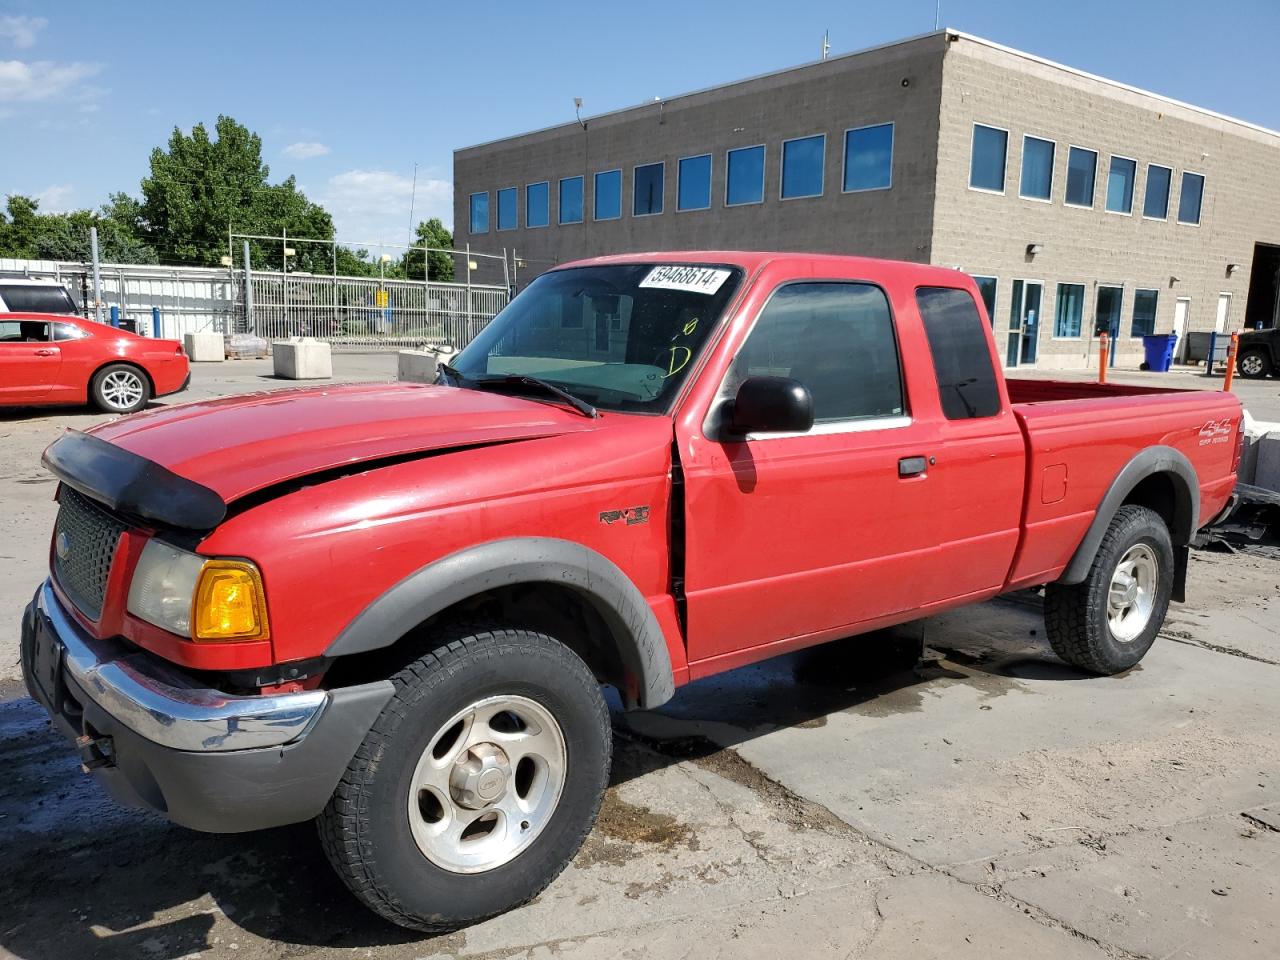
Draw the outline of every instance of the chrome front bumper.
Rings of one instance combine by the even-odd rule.
[[[192,680],[150,654],[129,649],[117,641],[98,641],[84,632],[59,601],[47,581],[37,593],[35,615],[44,618],[52,641],[61,647],[61,669],[99,708],[142,737],[161,746],[184,751],[217,752],[279,746],[298,740],[317,720],[329,702],[329,693],[317,690],[275,695],[237,696],[193,684]],[[48,659],[55,662],[60,656],[55,650]]]

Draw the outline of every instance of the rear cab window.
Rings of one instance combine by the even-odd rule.
[[[964,289],[940,287],[919,287],[916,292],[916,301],[925,330],[937,378],[940,402],[945,417],[951,421],[991,417],[1001,413],[1001,400],[985,326],[972,295]]]

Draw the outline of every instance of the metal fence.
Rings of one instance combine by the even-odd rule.
[[[506,286],[253,271],[246,276],[244,270],[113,264],[100,266],[103,312],[115,305],[123,318],[138,319],[151,334],[178,339],[190,332],[211,331],[226,333],[251,332],[270,340],[303,334],[329,340],[337,350],[362,351],[397,348],[425,343],[447,343],[460,348],[470,341],[508,301],[510,295]],[[0,276],[48,279],[65,285],[79,304],[91,303],[90,266],[79,263],[0,259]],[[160,309],[160,330],[149,330],[153,307]]]
[[[459,348],[469,342],[507,302],[509,294],[505,287],[436,282],[253,272],[247,290],[243,274],[237,276],[235,332],[253,332],[269,340],[301,335],[327,339],[338,349],[365,350],[412,346],[426,342],[451,344]]]

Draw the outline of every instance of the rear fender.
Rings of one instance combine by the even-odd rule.
[[[1169,475],[1174,491],[1173,514],[1170,531],[1176,554],[1184,552],[1199,526],[1199,480],[1194,468],[1184,454],[1172,447],[1154,446],[1142,450],[1129,461],[1112,482],[1102,500],[1090,526],[1058,582],[1077,585],[1087,577],[1105,534],[1120,507],[1143,479],[1156,474]],[[1185,558],[1179,565],[1181,578],[1185,580]]]

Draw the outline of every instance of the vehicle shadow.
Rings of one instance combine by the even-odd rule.
[[[204,951],[254,947],[255,937],[271,941],[279,955],[319,948],[366,948],[420,942],[428,938],[386,923],[361,906],[329,867],[310,823],[242,836],[200,834],[170,825],[156,816],[115,808],[92,779],[81,775],[71,749],[49,728],[42,711],[19,690],[0,690],[0,814],[0,902],[6,905],[0,926],[0,948],[20,957],[58,960],[88,957],[170,960]],[[1034,604],[997,602],[955,619],[942,618],[831,643],[742,668],[686,686],[661,710],[614,714],[615,752],[612,782],[616,785],[686,759],[728,768],[729,748],[780,729],[822,727],[835,713],[877,717],[927,709],[927,696],[938,686],[969,684],[984,698],[1000,697],[1024,680],[1075,679],[1084,675],[1057,662],[1043,641],[1040,614]],[[441,938],[432,948],[449,954],[450,941]]]

